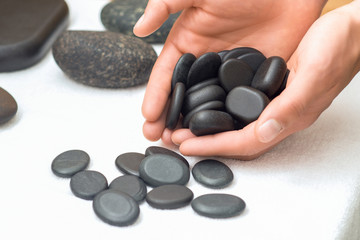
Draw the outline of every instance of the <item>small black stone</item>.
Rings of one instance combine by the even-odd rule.
[[[193,192],[188,188],[182,185],[164,185],[153,189],[147,194],[146,199],[147,203],[151,206],[158,209],[175,209],[183,207],[187,205],[192,201],[193,197]]]
[[[287,69],[286,73],[280,87],[276,93],[271,97],[274,98],[280,95],[282,92],[283,91],[285,90],[287,84],[289,73],[290,75],[290,71],[291,70]]]
[[[206,194],[201,196],[200,196],[193,200],[191,204],[192,208],[196,212],[200,215],[212,218],[228,218],[233,217],[240,214],[244,210],[246,206],[245,202],[240,198],[236,196],[228,194]]]
[[[248,64],[252,69],[254,73],[256,72],[259,67],[266,59],[266,58],[262,53],[258,52],[251,52],[238,56],[237,59],[241,60]]]
[[[185,84],[181,82],[176,83],[176,84],[171,97],[169,108],[167,113],[165,127],[172,130],[175,129],[179,119],[183,103],[183,101],[185,93]]]
[[[223,62],[223,60],[224,56],[231,50],[224,50],[219,52],[218,53],[218,54],[220,57]]]
[[[175,66],[172,77],[171,85],[171,89],[173,90],[177,82],[181,82],[185,84],[188,76],[189,71],[196,58],[193,54],[189,53],[184,53],[179,59],[176,65]]]
[[[139,204],[131,197],[127,194],[116,190],[108,189],[100,193],[94,198],[93,205],[93,209],[96,215],[102,220],[107,223],[111,225],[120,226],[127,226],[133,224],[137,219],[140,213]]]
[[[77,173],[86,169],[89,164],[90,160],[90,156],[84,151],[80,150],[70,150],[62,153],[57,156],[52,162],[51,168],[54,174],[60,177],[64,177],[66,178],[71,177]]]
[[[238,86],[250,86],[254,75],[252,68],[246,63],[244,61],[237,59],[229,59],[228,61],[224,62],[221,66],[219,70],[219,77],[221,85],[227,93],[228,92],[229,92],[234,88]]]
[[[201,184],[207,187],[212,188],[223,188],[232,182],[233,178],[233,174],[231,170],[228,166],[221,162],[216,160],[210,159],[205,159],[195,164],[192,170],[192,174],[195,180]]]
[[[161,154],[170,155],[177,158],[183,162],[188,167],[189,167],[189,163],[188,162],[184,157],[177,153],[169,149],[163,147],[155,146],[151,146],[147,148],[145,152],[145,156],[147,156],[155,154]]]
[[[210,78],[212,79],[205,80],[197,84],[186,90],[185,95],[186,96],[205,87],[211,85],[219,85],[219,79],[217,78]]]
[[[238,47],[240,48],[235,48],[229,51],[223,56],[222,61],[224,62],[230,59],[237,58],[242,55],[245,54],[252,52],[256,52],[261,53],[258,50],[250,47]]]
[[[214,134],[221,132],[234,130],[234,122],[232,117],[228,113],[220,111],[214,110],[204,110],[194,114],[189,123],[189,128],[194,135],[199,136]]]
[[[0,124],[3,124],[7,122],[13,118],[16,114],[18,109],[18,106],[16,101],[11,94],[7,92],[7,91],[0,87]]]
[[[136,176],[132,175],[125,175],[118,177],[111,182],[108,189],[112,189],[120,191],[125,193],[129,195],[134,198],[137,202],[140,202],[144,200],[146,196],[147,192],[147,188],[143,180]]]
[[[80,198],[87,200],[91,200],[99,193],[104,190],[108,188],[108,185],[107,180],[104,175],[99,172],[95,171],[88,170],[84,170],[75,174],[71,179],[70,182],[70,188],[74,195]]]
[[[145,155],[141,153],[133,152],[129,152],[120,155],[116,158],[115,163],[116,167],[123,173],[132,175],[139,176],[139,167],[141,162],[145,157]]]

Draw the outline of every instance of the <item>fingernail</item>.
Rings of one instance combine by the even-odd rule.
[[[143,22],[144,18],[144,13],[138,20],[134,27],[135,28]]]
[[[267,143],[271,141],[277,137],[283,130],[283,128],[280,124],[279,122],[278,122],[274,119],[270,119],[264,123],[259,127],[258,132],[259,140],[264,143]]]

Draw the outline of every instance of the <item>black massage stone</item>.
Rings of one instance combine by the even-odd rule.
[[[255,73],[259,67],[266,59],[266,58],[262,53],[258,52],[251,52],[241,55],[238,57],[236,58],[243,61],[249,65],[253,71]]]
[[[158,209],[175,209],[183,207],[189,205],[193,198],[193,192],[188,188],[182,185],[164,185],[153,189],[147,194],[146,199],[147,203],[151,206]]]
[[[185,93],[185,84],[181,82],[176,83],[176,84],[171,97],[169,108],[167,113],[165,127],[172,130],[175,129],[179,119],[183,103],[183,101]]]
[[[132,175],[139,176],[139,167],[141,162],[145,157],[145,155],[141,153],[133,152],[129,152],[120,155],[116,158],[115,163],[116,167],[123,173]]]
[[[190,88],[186,90],[185,95],[185,96],[189,96],[188,95],[203,88],[210,85],[219,85],[219,79],[217,78],[210,78],[212,79],[205,80],[199,83],[198,83]]]
[[[184,53],[179,59],[174,69],[171,82],[171,89],[173,90],[177,82],[181,82],[185,84],[186,84],[187,79],[189,71],[196,58],[193,54],[189,53]]]
[[[18,109],[18,106],[16,101],[12,95],[2,88],[0,86],[0,124],[3,124],[7,122],[13,118],[16,114]]]
[[[127,226],[133,224],[137,219],[140,213],[139,204],[131,197],[127,194],[116,190],[110,189],[103,191],[96,196],[93,201],[93,209],[96,215],[102,220],[107,223],[111,225],[118,226]]]
[[[220,111],[214,110],[204,110],[194,114],[189,123],[189,128],[194,135],[200,136],[219,133],[221,132],[234,130],[234,122],[232,117],[228,113]]]
[[[108,189],[112,189],[120,191],[125,193],[129,195],[134,198],[137,202],[140,202],[144,200],[147,194],[147,188],[143,180],[136,176],[132,175],[125,175],[118,177],[111,182]]]
[[[52,162],[51,168],[54,174],[60,177],[64,177],[67,178],[71,177],[77,173],[86,169],[89,164],[90,160],[90,156],[84,151],[80,150],[70,150],[62,153],[57,156]]]
[[[177,153],[169,149],[163,147],[155,146],[151,146],[147,148],[145,152],[145,156],[147,156],[155,154],[161,154],[170,155],[177,158],[184,163],[185,163],[186,166],[189,167],[189,163],[188,162],[184,157]]]
[[[190,171],[187,165],[176,157],[170,155],[160,154],[154,154],[148,156],[141,162],[139,170],[140,176],[145,182],[152,187],[157,187],[162,185],[173,184],[185,185],[189,181],[190,175]]]
[[[229,92],[234,88],[238,86],[250,86],[254,75],[252,68],[246,63],[244,61],[237,59],[229,59],[228,61],[224,62],[221,66],[219,70],[219,77],[221,85],[227,93],[228,92]]]
[[[203,216],[211,218],[228,218],[233,217],[238,215],[245,209],[246,205],[244,201],[240,198],[236,196],[228,194],[207,194],[199,196],[192,201],[191,205],[194,211]]]
[[[262,92],[254,88],[245,86],[237,87],[232,90],[232,91],[228,93],[226,100],[225,105],[227,112],[231,114],[235,119],[246,125],[256,120],[260,115],[270,101],[268,97]]]
[[[104,175],[99,172],[95,171],[88,170],[84,170],[75,174],[71,179],[70,182],[70,188],[74,195],[80,198],[87,200],[91,200],[99,193],[104,190],[108,188],[108,184],[107,180]]]
[[[291,70],[287,69],[286,73],[280,87],[276,93],[274,94],[272,98],[274,98],[281,94],[283,90],[284,91],[285,90],[287,83],[288,77],[290,73],[290,71]]]
[[[252,52],[256,52],[261,53],[258,50],[250,47],[238,47],[240,48],[235,48],[231,50],[230,50],[222,57],[222,61],[224,62],[230,59],[237,58],[242,55],[245,54]]]
[[[211,159],[205,159],[195,164],[192,170],[192,174],[195,180],[201,184],[207,187],[216,189],[223,188],[231,183],[233,179],[233,173],[229,167],[223,163],[219,161]]]
[[[219,67],[220,67],[221,63],[221,59],[219,55],[217,53],[213,52],[209,52],[202,55],[198,58],[195,61],[191,67],[189,71],[188,78],[187,77],[186,87],[189,88],[194,85],[204,80],[212,78],[217,77]]]
[[[278,91],[282,83],[286,73],[287,67],[286,63],[283,58],[277,56],[273,56],[265,60],[260,66],[254,76],[251,86],[263,92],[270,98]]]
[[[0,72],[8,72],[23,69],[32,66],[41,60],[48,52],[54,42],[61,32],[65,30],[68,24],[69,11],[65,1],[61,0],[0,0],[0,7]]]
[[[219,52],[218,53],[218,54],[220,57],[223,62],[223,60],[224,56],[231,50],[224,50]]]

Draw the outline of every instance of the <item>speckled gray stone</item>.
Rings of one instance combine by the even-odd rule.
[[[141,153],[133,152],[129,152],[121,154],[116,158],[115,163],[116,167],[123,173],[132,175],[139,176],[139,167],[141,162],[145,157],[145,155]]]
[[[85,170],[77,173],[71,178],[70,183],[70,188],[74,195],[80,198],[87,200],[92,200],[97,194],[106,189],[107,189],[108,185],[108,184],[107,180],[105,176],[99,172],[90,170]]]
[[[146,199],[147,203],[151,206],[155,208],[162,209],[175,209],[183,207],[189,204],[193,198],[193,192],[188,188],[182,185],[164,185],[153,189],[147,194]]]
[[[105,88],[127,88],[143,84],[147,82],[153,66],[157,58],[157,55],[152,46],[137,38],[117,33],[102,31],[65,31],[53,45],[53,55],[56,62],[69,78],[90,86]]]
[[[189,167],[189,163],[188,162],[184,157],[177,153],[167,148],[162,147],[158,146],[151,146],[147,148],[145,152],[145,156],[147,156],[155,154],[161,154],[170,155],[177,158],[183,162],[188,167]]]
[[[7,122],[13,118],[17,112],[18,108],[17,102],[16,101],[11,94],[7,92],[7,91],[0,87],[0,124],[6,123]]]
[[[132,175],[124,175],[114,179],[109,185],[109,189],[112,189],[120,191],[126,193],[132,197],[138,202],[140,202],[144,200],[147,194],[147,188],[143,180],[136,176]]]
[[[216,189],[223,188],[231,183],[233,179],[233,173],[229,167],[225,164],[219,161],[212,159],[206,159],[196,163],[192,169],[192,174],[195,180],[201,184],[207,187]]]
[[[76,173],[86,169],[89,164],[90,160],[90,157],[85,151],[81,150],[76,149],[72,150],[69,150],[62,153],[55,157],[55,158],[52,162],[51,168],[54,174],[60,177],[71,177],[76,174]]]

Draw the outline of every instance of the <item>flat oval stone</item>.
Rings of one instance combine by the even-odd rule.
[[[116,159],[115,162],[116,167],[123,173],[132,175],[139,176],[139,167],[141,162],[145,157],[145,155],[141,153],[133,152],[127,152],[129,153],[124,153],[119,155]]]
[[[169,108],[167,113],[165,127],[171,130],[175,129],[176,126],[180,117],[181,109],[182,109],[183,101],[185,94],[185,84],[181,82],[177,82],[172,94],[170,101]]]
[[[177,158],[181,161],[188,167],[189,167],[189,163],[188,162],[184,157],[177,153],[169,149],[163,147],[155,146],[151,146],[147,148],[145,152],[145,156],[147,156],[155,154],[161,154],[170,155]]]
[[[219,188],[223,188],[232,182],[233,178],[233,173],[229,167],[223,163],[219,161],[211,159],[205,159],[195,164],[192,170],[192,174],[195,180],[206,187],[218,189]]]
[[[129,195],[134,198],[137,202],[140,202],[144,200],[147,194],[147,188],[143,180],[136,176],[132,175],[124,175],[114,179],[109,185],[109,189],[112,189],[120,191],[125,193]]]
[[[62,153],[57,156],[52,162],[51,168],[54,174],[60,177],[64,177],[66,178],[71,177],[77,173],[84,170],[88,167],[90,161],[90,157],[85,151],[81,150],[70,150]]]
[[[254,75],[252,68],[246,63],[244,61],[237,59],[230,59],[222,64],[220,67],[219,72],[219,77],[221,85],[224,89],[226,92],[230,92],[233,88],[240,86],[250,86]]]
[[[238,57],[236,58],[243,61],[249,65],[253,71],[254,72],[256,72],[259,67],[266,59],[266,58],[262,53],[258,52],[251,52],[241,55]]]
[[[118,226],[127,226],[133,224],[138,218],[140,211],[139,204],[131,197],[127,194],[116,190],[109,189],[104,191],[100,193],[94,198],[93,205],[93,209],[96,215],[102,220],[107,223],[111,225]]]
[[[7,91],[0,87],[0,124],[3,124],[7,122],[13,118],[16,114],[18,109],[18,106],[16,101],[11,94],[7,92]]]
[[[223,56],[222,61],[224,62],[230,59],[236,58],[244,54],[246,54],[252,52],[261,52],[257,50],[257,49],[249,47],[238,47],[240,48],[235,48],[231,50],[230,50]]]
[[[169,155],[161,154],[155,154],[147,156],[141,163],[139,170],[140,176],[147,184],[153,187],[157,187],[163,185],[172,184],[185,185],[189,181],[190,175],[190,171],[188,167],[181,161],[177,158]]]
[[[251,86],[263,92],[270,98],[278,91],[282,83],[285,76],[287,70],[287,66],[285,60],[280,57],[276,56],[272,56],[267,59],[262,63],[257,71],[254,76]]]
[[[274,98],[278,96],[283,92],[281,91],[284,91],[286,87],[289,74],[290,74],[290,70],[288,68],[287,70],[281,85],[277,92],[271,97]]]
[[[209,85],[187,95],[184,99],[182,110],[182,114],[185,115],[198,106],[204,103],[211,101],[224,101],[226,97],[226,94],[222,87],[221,87],[217,85]]]
[[[228,218],[233,217],[240,214],[244,210],[246,206],[245,202],[240,198],[236,196],[228,194],[206,194],[198,197],[192,201],[191,206],[195,212],[196,212],[200,215],[205,216],[211,218]]]
[[[148,81],[149,76],[153,66],[157,58],[157,55],[152,46],[137,38],[113,32],[99,31],[65,31],[53,45],[53,55],[56,62],[68,77],[83,84],[103,88],[126,88],[144,84]]]
[[[219,52],[218,53],[218,54],[220,57],[223,62],[223,60],[224,56],[231,50],[224,50]]]
[[[221,132],[234,130],[234,122],[232,117],[228,113],[220,111],[212,110],[204,110],[194,114],[189,123],[189,128],[194,135],[200,136],[219,133]]]
[[[256,89],[250,87],[244,86],[239,87],[235,87],[232,91],[228,93],[226,100],[225,105],[227,112],[231,114],[234,118],[243,123],[247,125],[251,122],[255,121],[260,115],[270,101],[268,97],[262,92]]]
[[[213,52],[207,52],[196,59],[196,60],[192,65],[189,71],[189,72],[186,84],[187,89],[196,84],[207,79],[213,78],[217,77],[218,73],[218,70],[221,64],[221,59],[219,55],[217,53]]]
[[[205,80],[199,83],[198,83],[190,88],[186,90],[185,95],[186,96],[203,88],[210,85],[219,85],[219,79],[217,78],[210,78],[212,79]]]
[[[107,180],[104,175],[99,172],[95,171],[88,170],[84,170],[75,174],[71,179],[70,182],[70,188],[74,195],[80,198],[87,200],[92,200],[95,196],[95,195],[108,188],[108,185]]]
[[[147,194],[146,199],[147,203],[151,206],[158,209],[175,209],[183,207],[189,205],[193,198],[193,192],[188,188],[182,185],[164,185],[153,189]]]
[[[171,82],[171,87],[172,91],[174,89],[177,82],[181,82],[185,84],[186,84],[187,79],[189,71],[196,58],[192,53],[184,53],[179,59],[174,69]]]

